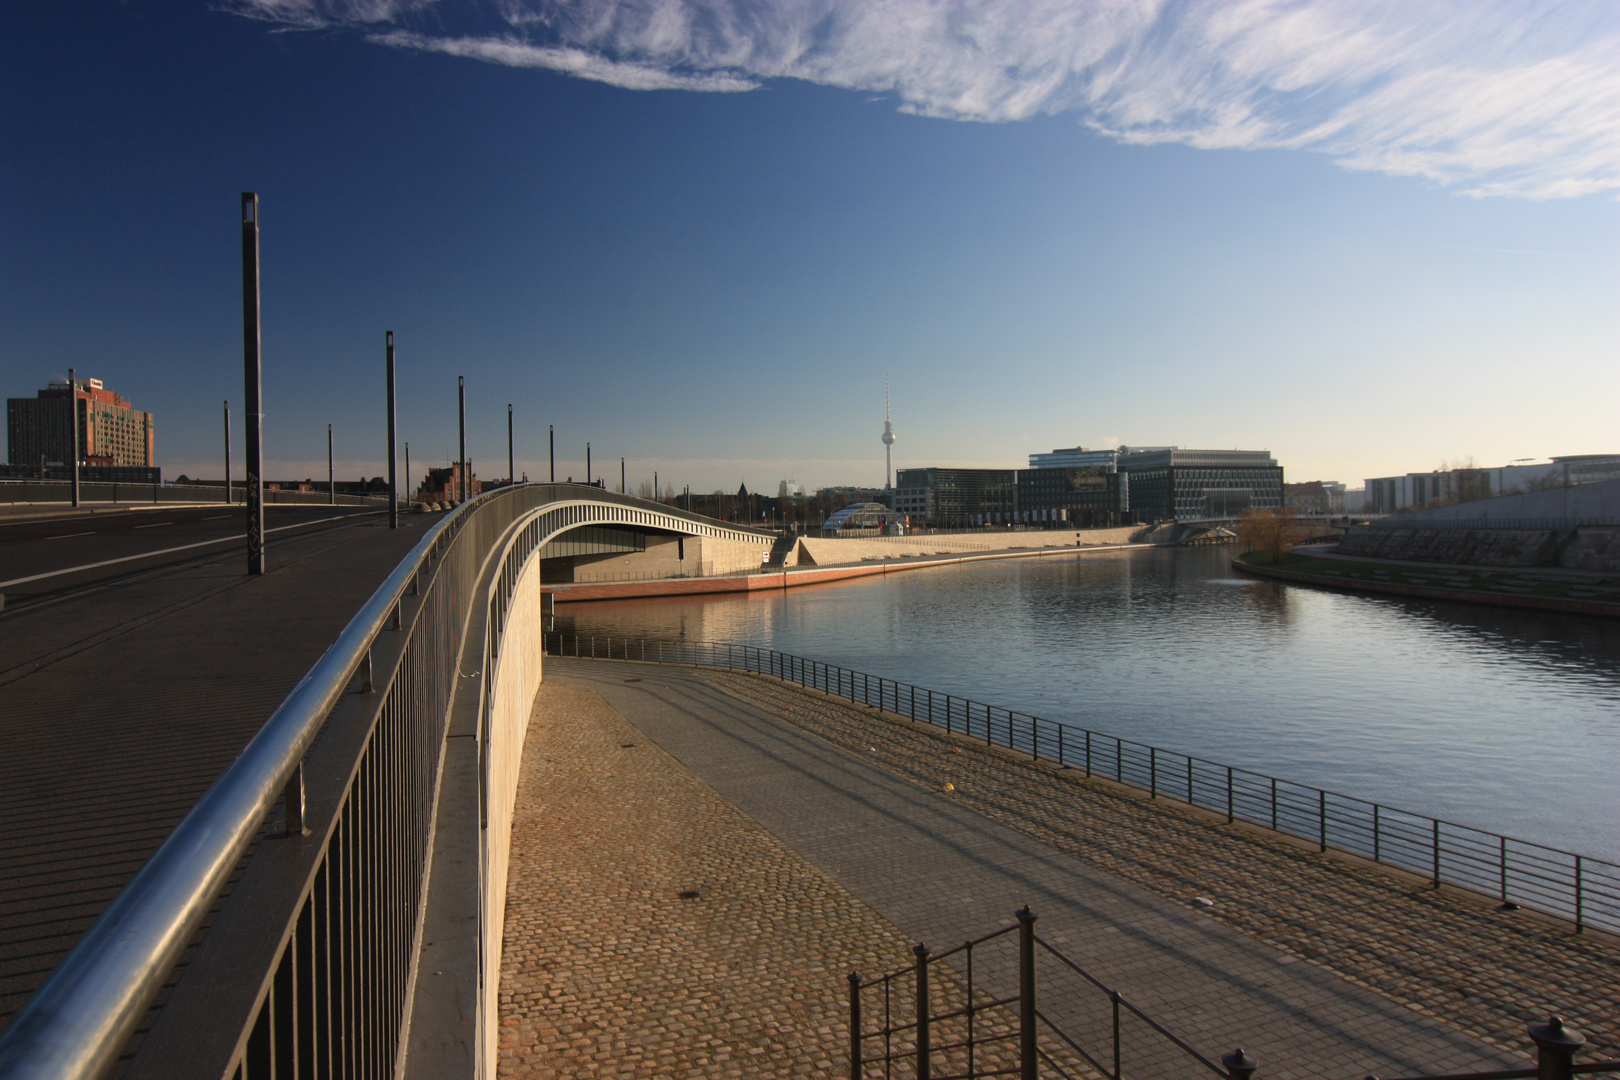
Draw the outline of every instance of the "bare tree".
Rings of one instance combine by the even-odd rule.
[[[1272,563],[1278,562],[1285,553],[1303,540],[1304,534],[1292,511],[1285,508],[1273,509],[1246,510],[1240,517],[1237,528],[1237,536],[1249,551],[1262,550],[1268,554]]]

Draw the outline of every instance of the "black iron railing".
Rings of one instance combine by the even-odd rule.
[[[1154,1072],[1179,1071],[1193,1063],[1226,1080],[1247,1080],[1258,1066],[1239,1049],[1213,1062],[1126,999],[1117,989],[1108,987],[1035,933],[1036,916],[1027,906],[1015,913],[1016,923],[935,955],[921,942],[914,947],[914,964],[868,980],[853,971],[848,975],[850,1080],[900,1075],[921,1080],[975,1080],[982,1077],[1011,1076],[1033,1080],[1042,1072],[1071,1080],[1078,1080],[1087,1065],[1110,1080],[1122,1080],[1127,1039],[1122,1037],[1122,1013],[1138,1019],[1153,1045]],[[1107,1048],[1094,1044],[1089,1048],[1038,1007],[1038,955],[1051,957],[1059,965],[1046,971],[1077,974],[1109,1000],[1113,1018]],[[1016,951],[1010,963],[1004,954],[1009,945]]]
[[[768,675],[991,745],[1002,746],[1147,792],[1150,798],[1164,797],[1306,840],[1325,852],[1332,848],[1424,877],[1436,888],[1445,883],[1496,898],[1505,908],[1523,906],[1570,920],[1578,931],[1589,926],[1620,933],[1620,865],[1302,784],[830,664],[754,646],[670,639],[552,633],[545,637],[548,654],[717,667]]]
[[[1223,1080],[1250,1080],[1260,1065],[1239,1048],[1212,1060],[1035,933],[1036,916],[1027,906],[1014,913],[1017,922],[934,956],[921,942],[913,948],[914,963],[870,980],[853,971],[847,976],[849,1080],[902,1077],[918,1080],[975,1080],[982,1077],[1009,1076],[1035,1080],[1041,1075],[1080,1080],[1087,1067],[1107,1080],[1146,1075],[1210,1074]],[[1620,1072],[1620,1061],[1573,1062],[1586,1039],[1553,1015],[1546,1023],[1528,1024],[1527,1033],[1538,1054],[1534,1068],[1402,1078],[1408,1080],[1570,1080],[1577,1075]],[[1079,991],[1108,1000],[1107,1036],[1085,1042],[1070,1033],[1077,1026],[1095,1032],[1105,1025],[1096,1017],[1083,1024],[1057,1022],[1038,1006],[1053,995],[1055,976],[1079,975]],[[1010,964],[1004,955],[982,955],[1011,943],[1017,951]],[[1122,1024],[1125,1018],[1136,1022],[1128,1032]]]

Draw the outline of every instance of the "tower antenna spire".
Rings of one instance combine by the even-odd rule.
[[[892,491],[892,446],[896,440],[892,427],[890,408],[890,399],[889,376],[885,376],[885,416],[884,429],[881,439],[885,446],[886,464],[885,491]]]

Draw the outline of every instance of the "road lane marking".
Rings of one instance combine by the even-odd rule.
[[[244,542],[243,537],[233,535],[152,551],[4,581],[0,581],[0,589],[11,586],[146,558],[178,552],[225,542]],[[387,511],[371,511],[358,514],[345,514],[288,525],[266,530],[266,535],[320,523],[385,513]]]
[[[44,539],[51,540],[84,536],[91,535],[95,535],[95,530],[69,534],[63,534],[47,537]]]
[[[160,522],[134,526],[135,529],[141,529],[167,526],[175,523],[171,521],[164,522]]]

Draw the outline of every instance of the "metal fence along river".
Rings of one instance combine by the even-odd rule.
[[[1311,842],[1324,852],[1335,849],[1425,877],[1436,888],[1445,883],[1573,921],[1577,931],[1588,926],[1620,933],[1620,865],[1114,736],[786,653],[746,645],[625,636],[615,637],[554,632],[546,635],[547,654],[715,667],[767,675],[984,742],[1146,791],[1151,799],[1162,796]]]

